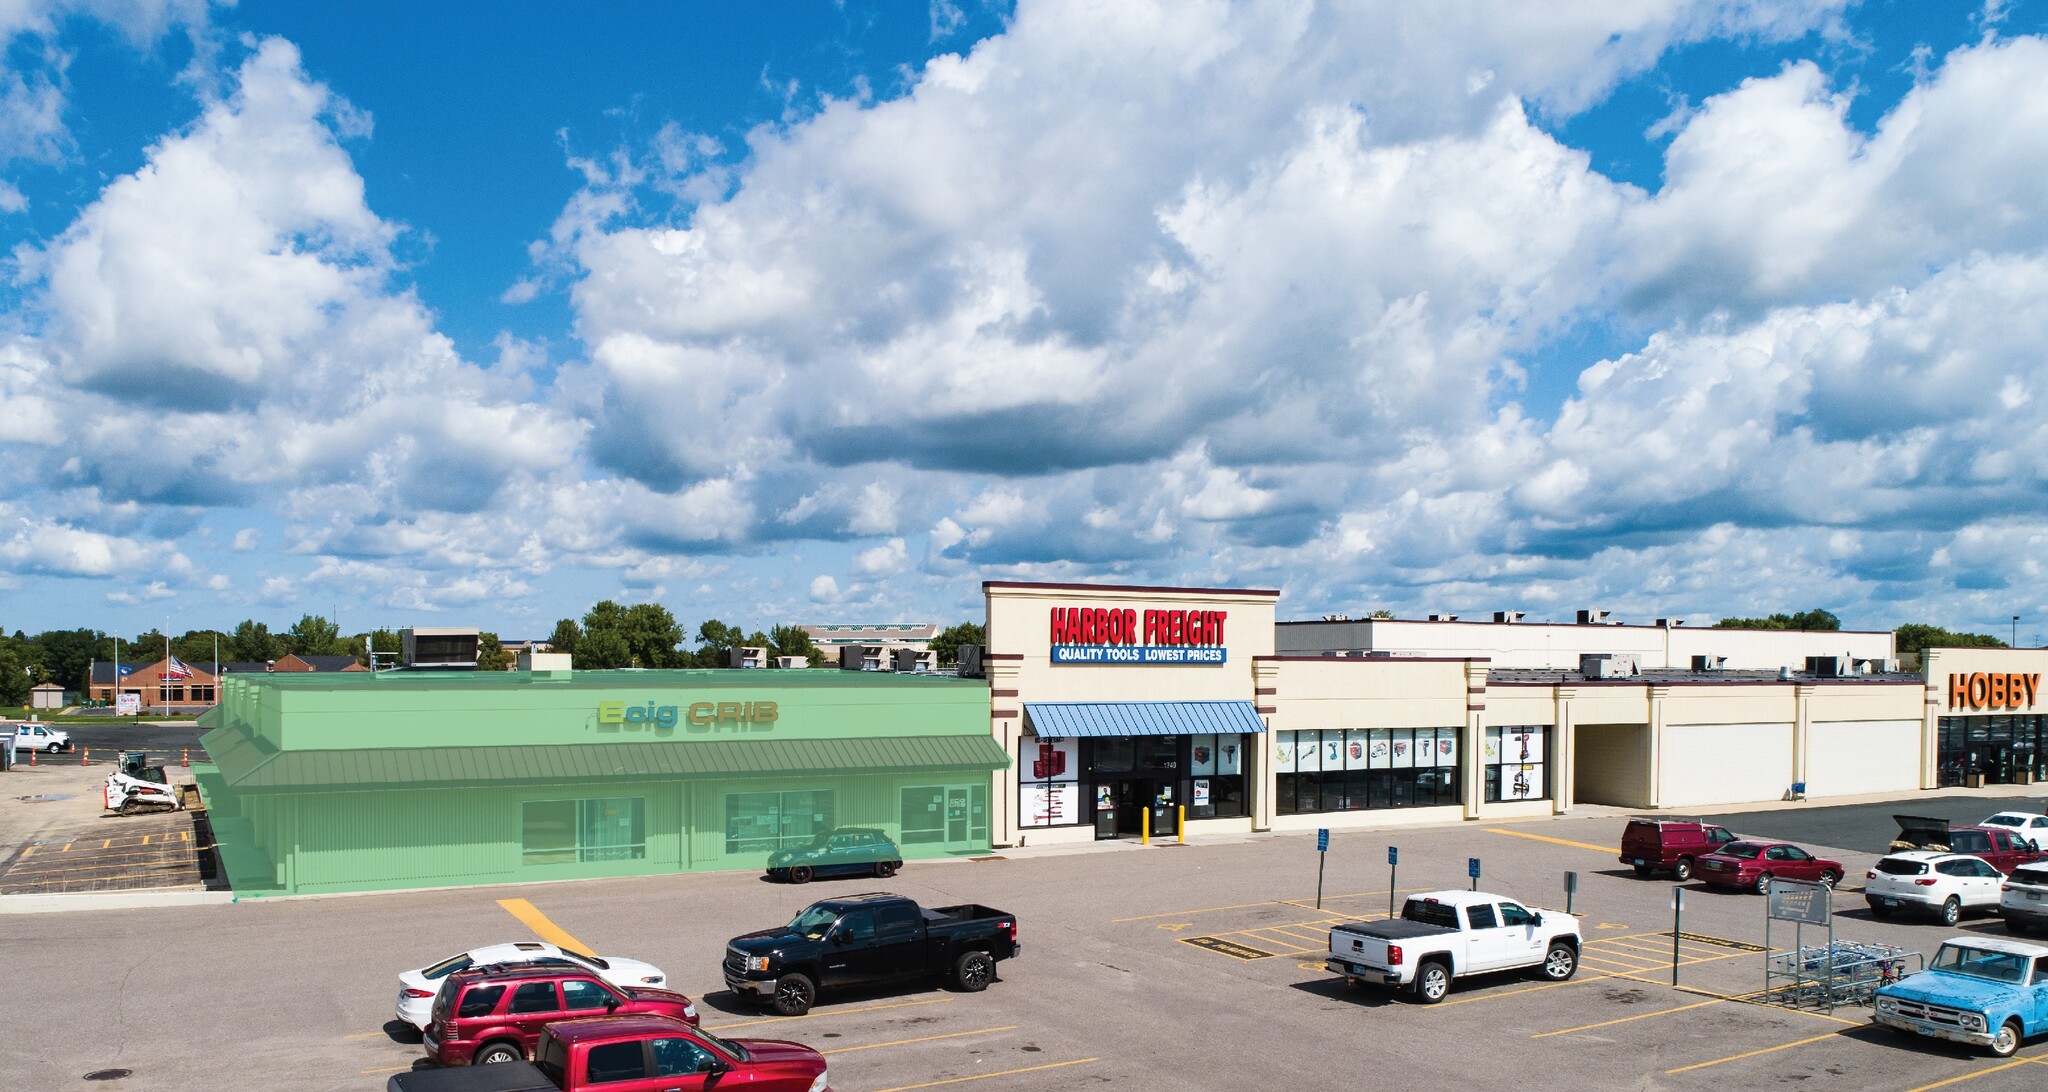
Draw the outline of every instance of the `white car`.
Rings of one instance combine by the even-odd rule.
[[[2025,841],[2036,851],[2048,849],[2048,815],[2034,813],[2012,812],[2000,812],[1982,821],[1978,826],[1999,827],[2011,830],[2015,839]]]
[[[18,722],[13,725],[16,733],[15,747],[17,751],[39,751],[52,754],[72,750],[73,744],[67,732],[32,722]]]
[[[1944,925],[1954,926],[1967,910],[1993,910],[2000,904],[2003,875],[1981,858],[1969,855],[1929,851],[1906,851],[1885,856],[1866,874],[1864,897],[1874,917],[1886,917],[1901,909],[1934,913]]]
[[[424,1031],[431,1021],[431,1011],[437,990],[448,975],[478,965],[524,963],[557,963],[586,968],[611,984],[622,987],[667,987],[667,976],[658,968],[645,962],[618,957],[600,957],[567,951],[551,944],[539,942],[518,942],[489,945],[463,952],[426,967],[401,972],[396,1017]]]

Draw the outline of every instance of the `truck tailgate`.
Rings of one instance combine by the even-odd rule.
[[[1329,936],[1329,953],[1333,958],[1381,969],[1390,967],[1387,950],[1389,945],[1444,936],[1457,932],[1446,927],[1399,919],[1383,921],[1341,924],[1331,928]]]

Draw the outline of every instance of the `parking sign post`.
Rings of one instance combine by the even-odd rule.
[[[1673,888],[1672,908],[1674,912],[1671,983],[1675,988],[1679,983],[1680,938],[1682,931],[1682,919],[1684,888]]]
[[[1478,857],[1468,858],[1468,876],[1471,882],[1471,890],[1475,892],[1478,880],[1481,874],[1481,862]]]
[[[1578,874],[1574,871],[1565,871],[1564,876],[1564,892],[1566,896],[1566,905],[1565,912],[1569,915],[1573,913],[1573,903],[1578,883]]]
[[[1390,845],[1387,850],[1387,860],[1390,868],[1389,891],[1389,903],[1388,918],[1392,919],[1395,915],[1395,907],[1397,887],[1398,848]]]
[[[1329,828],[1319,828],[1318,832],[1317,845],[1319,856],[1318,879],[1318,891],[1316,901],[1316,908],[1321,909],[1324,886],[1324,875],[1329,845]]]

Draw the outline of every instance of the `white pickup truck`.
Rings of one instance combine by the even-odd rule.
[[[1326,968],[1354,985],[1412,987],[1421,1002],[1433,1005],[1448,996],[1453,978],[1474,974],[1536,967],[1543,978],[1559,982],[1572,978],[1578,965],[1581,935],[1579,918],[1553,910],[1532,910],[1495,894],[1447,890],[1410,896],[1396,920],[1342,924],[1331,928]]]

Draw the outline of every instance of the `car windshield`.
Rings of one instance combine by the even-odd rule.
[[[1717,855],[1734,858],[1747,859],[1754,859],[1762,852],[1764,847],[1755,843],[1733,842],[1725,845],[1715,851]]]
[[[693,1028],[694,1033],[740,1062],[746,1062],[750,1060],[749,1052],[738,1041],[721,1038],[712,1033],[701,1028]]]
[[[1980,825],[2007,827],[2024,827],[2028,819],[2023,815],[1999,814],[1988,818]]]
[[[466,953],[452,957],[427,968],[421,972],[424,977],[429,980],[441,979],[450,974],[460,970],[466,969],[472,965],[471,959]]]
[[[793,919],[789,926],[791,931],[813,940],[822,939],[838,921],[839,912],[823,906],[813,906],[803,911]]]
[[[2005,983],[2019,984],[2025,980],[2030,958],[2016,954],[1944,944],[1930,965],[1931,970],[1943,971]]]
[[[1929,866],[1923,861],[1887,857],[1879,861],[1876,866],[1876,870],[1889,875],[1908,876],[1917,876],[1925,873]]]

